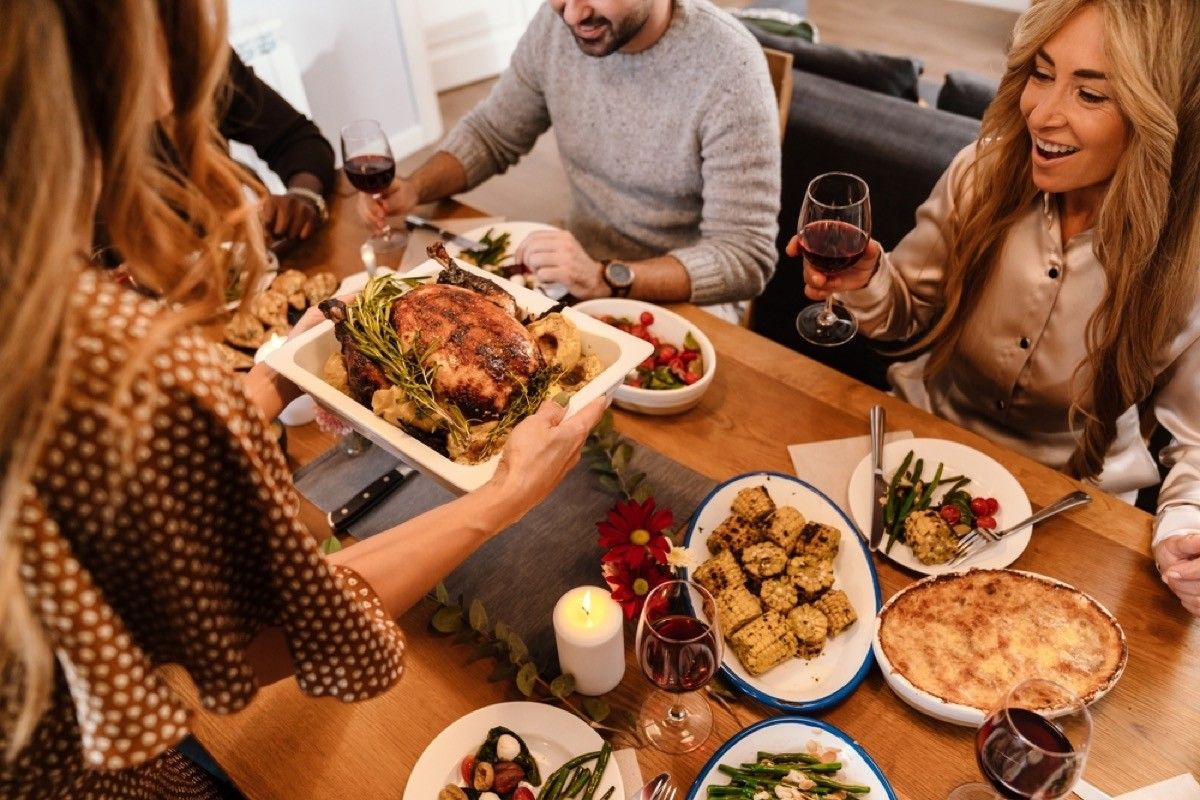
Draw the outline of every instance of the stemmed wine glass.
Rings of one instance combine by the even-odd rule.
[[[869,188],[861,178],[849,173],[833,172],[817,176],[809,183],[798,220],[797,233],[803,256],[812,267],[827,275],[834,275],[850,267],[862,257],[870,240],[871,220]],[[801,311],[796,320],[797,332],[808,342],[822,346],[841,345],[852,339],[859,327],[852,313],[834,301],[832,295],[823,303],[811,303]]]
[[[647,594],[639,620],[636,638],[636,652],[644,674],[660,691],[653,692],[643,703],[639,722],[649,741],[665,753],[684,753],[696,749],[705,741],[713,726],[712,712],[706,698],[697,691],[712,679],[721,663],[723,643],[712,596],[702,586],[686,580],[671,580],[656,586]]]
[[[980,771],[990,784],[973,783],[958,787],[949,796],[949,800],[1056,800],[1067,796],[1083,772],[1092,733],[1092,720],[1086,705],[1069,690],[1052,681],[1035,678],[1019,684],[1010,690],[997,709],[983,722],[976,735],[976,754]]]
[[[365,119],[352,122],[343,127],[340,136],[344,171],[348,180],[357,190],[369,194],[377,200],[381,199],[382,193],[394,180],[396,168],[394,158],[386,135],[378,122],[374,120]],[[383,255],[398,249],[402,251],[407,242],[407,231],[394,231],[386,221],[381,228],[367,240],[376,255]]]

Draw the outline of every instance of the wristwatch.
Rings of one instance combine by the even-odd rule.
[[[318,213],[319,222],[323,223],[328,220],[329,215],[324,198],[317,192],[301,187],[288,187],[287,194],[309,202],[315,207]]]
[[[634,279],[634,271],[627,263],[611,260],[602,261],[603,268],[602,275],[604,280],[612,290],[613,296],[623,298],[629,296]]]

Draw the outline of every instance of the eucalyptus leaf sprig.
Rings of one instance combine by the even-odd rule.
[[[513,680],[519,692],[525,697],[538,702],[559,703],[594,729],[610,734],[614,742],[640,748],[644,743],[634,715],[626,709],[613,709],[604,699],[587,697],[577,704],[570,699],[576,689],[574,677],[568,673],[552,677],[543,676],[537,665],[531,659],[528,648],[520,636],[502,621],[491,621],[481,601],[476,598],[468,604],[461,596],[457,602],[452,601],[444,584],[439,583],[426,599],[437,605],[429,623],[436,633],[454,637],[455,644],[473,644],[467,664],[485,658],[493,658],[495,662],[488,676],[489,681]],[[611,720],[616,724],[603,724]]]
[[[632,444],[622,439],[614,428],[614,418],[611,410],[606,410],[600,421],[589,436],[582,455],[591,459],[589,470],[598,473],[601,486],[623,499],[643,502],[653,495],[653,489],[647,481],[645,472],[630,470],[630,462],[634,452]]]

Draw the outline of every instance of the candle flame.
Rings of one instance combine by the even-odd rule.
[[[590,617],[591,605],[591,591],[589,590],[584,592],[581,603],[584,613]]]

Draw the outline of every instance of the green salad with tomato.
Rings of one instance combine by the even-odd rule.
[[[605,315],[597,317],[602,321],[654,345],[654,353],[638,365],[624,381],[625,385],[652,390],[668,390],[681,388],[695,383],[704,375],[704,365],[699,344],[689,330],[680,345],[664,342],[653,332],[654,316],[650,311],[643,311],[636,321],[628,318]]]

